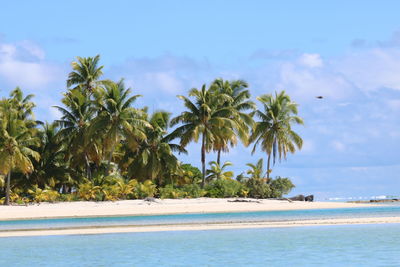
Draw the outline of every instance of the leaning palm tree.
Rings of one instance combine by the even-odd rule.
[[[90,129],[90,135],[98,135],[103,141],[103,150],[108,153],[108,164],[106,172],[108,175],[113,155],[117,145],[124,139],[129,143],[132,141],[142,141],[146,139],[145,127],[152,127],[145,119],[138,115],[140,111],[131,107],[133,103],[140,95],[130,96],[131,90],[130,88],[125,88],[124,81],[121,79],[118,83],[112,82],[105,83],[103,90],[95,94],[95,104],[98,109],[98,115],[92,122]]]
[[[11,175],[13,171],[18,171],[24,174],[32,173],[33,169],[33,165],[31,159],[39,160],[40,156],[39,153],[31,149],[31,147],[37,145],[38,141],[36,137],[32,137],[28,127],[27,129],[24,121],[18,118],[19,115],[17,110],[13,107],[12,102],[6,99],[6,100],[1,101],[0,108],[0,174],[7,175],[6,184],[6,196],[4,204],[9,206],[10,196],[10,185]]]
[[[269,179],[269,175],[271,171],[270,165],[271,155],[273,159],[273,163],[274,165],[277,157],[280,161],[282,158],[286,159],[287,153],[294,153],[296,149],[301,149],[303,143],[302,139],[297,133],[292,130],[292,124],[303,124],[303,119],[296,115],[298,112],[296,103],[291,101],[290,97],[283,91],[274,95],[268,94],[257,97],[263,106],[264,112],[257,110],[254,114],[261,120],[255,124],[250,138],[250,142],[255,142],[252,153],[254,153],[257,146],[259,143],[261,145],[261,149],[266,152],[268,156],[267,163],[267,179]]]
[[[231,107],[233,111],[231,119],[235,120],[236,124],[235,129],[230,129],[226,127],[215,129],[216,135],[216,139],[213,145],[213,150],[217,152],[217,163],[220,164],[221,152],[225,152],[229,151],[229,146],[236,146],[238,137],[242,142],[243,144],[247,145],[249,136],[249,130],[254,124],[251,111],[255,111],[256,107],[254,102],[250,100],[250,94],[247,82],[241,80],[225,81],[221,78],[214,80],[211,86],[211,89],[221,94],[225,94],[231,97],[232,101],[226,101],[222,103],[222,106]]]
[[[102,73],[103,66],[99,66],[100,55],[96,55],[95,57],[76,57],[77,61],[72,62],[71,64],[73,71],[69,73],[67,81],[67,87],[76,86],[72,89],[80,89],[85,95],[89,95],[98,89],[99,85],[101,85],[103,81],[99,81],[100,77],[102,76],[103,72]]]
[[[210,164],[210,169],[206,170],[208,175],[206,179],[209,181],[213,180],[217,180],[221,179],[230,180],[234,175],[235,174],[231,171],[225,171],[226,167],[234,165],[229,161],[225,162],[221,167],[220,164],[215,161],[212,161],[208,164]]]
[[[231,97],[225,94],[213,92],[212,90],[207,89],[205,83],[200,90],[195,88],[191,89],[189,92],[189,96],[194,97],[194,103],[187,97],[180,95],[179,98],[182,99],[187,110],[183,112],[178,116],[171,120],[171,126],[175,126],[179,123],[183,123],[170,134],[170,137],[180,137],[180,146],[184,147],[192,141],[197,142],[201,135],[201,151],[202,173],[202,182],[201,186],[204,187],[205,183],[206,169],[205,165],[206,157],[206,153],[212,149],[212,145],[216,138],[215,129],[225,127],[232,129],[236,128],[236,123],[232,118],[234,112],[231,107],[227,106],[227,107],[221,105],[221,102],[232,101]]]

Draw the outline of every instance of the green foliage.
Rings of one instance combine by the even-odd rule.
[[[232,171],[225,171],[225,168],[233,165],[231,162],[225,162],[221,167],[220,164],[214,161],[213,161],[209,163],[211,168],[207,170],[207,174],[208,176],[206,177],[207,181],[211,181],[217,179],[226,179],[228,180],[233,178],[234,174]]]
[[[285,92],[257,97],[264,110],[256,110],[256,105],[251,101],[247,82],[240,80],[227,81],[220,78],[215,80],[209,85],[191,89],[186,96],[181,95],[185,110],[172,120],[168,111],[157,111],[149,114],[146,107],[136,107],[135,102],[141,95],[132,95],[132,89],[126,88],[122,78],[117,82],[102,79],[103,69],[98,55],[94,57],[77,57],[67,78],[67,90],[64,94],[60,105],[55,107],[61,114],[60,119],[53,122],[38,122],[34,117],[32,95],[25,96],[20,88],[14,88],[8,98],[0,99],[0,202],[9,203],[47,202],[84,200],[89,201],[113,201],[123,199],[140,199],[157,196],[162,198],[225,197],[247,196],[260,198],[281,196],[288,193],[294,186],[288,178],[269,179],[271,161],[285,159],[287,154],[301,148],[302,140],[291,128],[293,124],[303,124],[302,119],[297,114],[297,106]],[[268,154],[267,171],[263,170],[263,159],[254,164],[246,164],[251,168],[234,179],[234,173],[226,169],[233,163],[220,163],[221,152],[227,152],[240,141],[247,146],[254,141],[254,149],[258,146]],[[180,163],[177,153],[187,153],[185,147],[192,142],[201,142],[201,171],[192,165]],[[206,170],[206,154],[212,151],[217,152],[217,160],[210,162],[210,168]],[[260,120],[254,124],[253,115]]]
[[[303,124],[303,119],[296,115],[298,114],[297,104],[290,99],[289,95],[286,94],[284,90],[274,95],[270,94],[267,94],[257,97],[263,106],[264,112],[256,109],[255,114],[261,121],[256,122],[249,140],[250,143],[254,142],[254,145],[252,153],[254,153],[257,145],[260,145],[262,150],[268,154],[267,171],[267,179],[269,179],[269,175],[271,171],[270,166],[271,155],[274,163],[277,157],[280,160],[286,158],[288,152],[293,153],[298,149],[301,149],[303,141],[299,135],[292,130],[292,124]]]
[[[169,198],[173,199],[178,198],[197,198],[205,196],[207,193],[207,191],[201,188],[199,185],[195,184],[188,184],[181,187],[174,187],[174,186],[170,184],[160,189],[159,188],[159,192],[160,198]]]
[[[271,195],[271,189],[269,185],[265,183],[263,179],[254,178],[250,178],[246,183],[246,187],[248,188],[248,196],[254,198],[269,198]]]
[[[202,197],[206,195],[206,191],[203,189],[197,184],[185,184],[181,189],[184,193],[186,198],[197,198]]]
[[[153,197],[156,195],[157,191],[156,185],[150,180],[147,180],[142,183],[138,183],[135,188],[135,192],[137,196],[139,199],[143,199],[147,197]]]
[[[169,184],[169,185],[159,189],[159,195],[161,199],[170,198],[168,199],[173,199],[180,198],[184,197],[184,193],[179,189],[178,188],[174,188],[173,185]]]
[[[239,182],[235,180],[225,180],[219,179],[221,180],[217,180],[213,181],[206,186],[205,189],[207,191],[206,196],[211,197],[221,198],[230,197],[236,197],[243,196],[243,192],[245,189],[244,185]]]
[[[292,181],[288,178],[277,177],[270,182],[271,193],[271,197],[278,198],[282,197],[282,196],[287,194],[296,186],[291,182]]]
[[[54,202],[58,200],[60,196],[59,192],[58,192],[49,188],[41,189],[36,186],[32,187],[34,188],[28,190],[28,192],[31,196],[33,200],[34,201],[38,203],[43,202]]]

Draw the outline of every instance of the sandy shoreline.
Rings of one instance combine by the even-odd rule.
[[[36,236],[63,235],[80,235],[101,234],[124,233],[154,232],[167,231],[187,231],[210,230],[248,229],[265,228],[301,227],[310,226],[324,226],[339,225],[362,224],[377,224],[400,223],[400,217],[380,217],[378,218],[357,218],[335,219],[307,220],[276,222],[256,222],[224,223],[210,223],[190,224],[166,225],[127,226],[93,227],[69,229],[61,229],[13,231],[8,231],[0,232],[0,237]]]
[[[324,209],[366,207],[377,206],[376,204],[343,203],[331,202],[292,202],[277,200],[250,200],[254,202],[228,202],[235,199],[218,199],[200,198],[198,199],[178,199],[156,200],[156,202],[148,202],[141,200],[132,200],[112,202],[80,202],[46,203],[24,206],[0,206],[0,220],[10,220],[52,218],[117,216],[151,215],[197,213],[234,212],[257,211],[295,210],[310,209]],[[7,230],[0,231],[0,237],[23,236],[60,235],[97,234],[116,233],[141,232],[174,231],[205,230],[231,229],[256,228],[289,227],[327,225],[362,224],[400,223],[400,217],[378,217],[376,218],[352,218],[282,221],[242,222],[200,223],[157,225],[91,226],[51,229]]]
[[[156,200],[156,202],[148,202],[141,200],[130,200],[111,202],[71,202],[34,204],[26,206],[0,206],[0,220],[28,219],[49,218],[82,217],[115,216],[153,215],[195,213],[232,212],[259,211],[292,210],[346,208],[376,206],[376,204],[342,203],[332,202],[291,202],[280,200],[253,200],[258,202],[228,202],[233,199],[222,199],[200,198],[198,199],[174,199]]]

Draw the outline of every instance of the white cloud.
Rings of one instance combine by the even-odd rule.
[[[342,57],[332,61],[334,68],[337,72],[342,74],[352,81],[352,83],[362,91],[367,91],[377,90],[383,88],[390,88],[400,90],[400,50],[395,48],[374,48],[365,51],[349,53]]]
[[[337,151],[342,152],[346,150],[346,145],[343,143],[337,140],[334,141],[333,140],[331,144],[333,148]]]
[[[19,86],[32,89],[39,89],[44,87],[51,82],[61,78],[60,73],[60,67],[43,60],[45,56],[44,52],[36,45],[28,41],[24,41],[16,44],[0,44],[0,81],[3,80],[11,87]]]
[[[17,44],[20,46],[33,56],[38,58],[40,60],[44,60],[45,58],[45,52],[36,44],[30,41],[26,40],[22,41]]]
[[[144,79],[147,84],[153,84],[152,87],[158,88],[168,93],[175,94],[183,90],[183,86],[181,81],[173,74],[170,72],[151,72],[144,75]]]
[[[304,53],[306,54],[302,54],[298,60],[300,64],[306,67],[314,68],[321,67],[323,66],[323,62],[321,56],[318,54],[310,54]]]
[[[340,99],[347,98],[352,92],[352,86],[343,76],[336,73],[327,68],[314,69],[306,68],[300,65],[293,63],[286,63],[281,65],[280,72],[280,79],[277,84],[276,88],[284,89],[294,96],[294,99],[309,100],[315,100],[315,97],[320,95],[330,99]]]

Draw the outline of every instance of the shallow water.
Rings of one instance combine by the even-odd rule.
[[[306,220],[330,218],[349,218],[372,217],[383,217],[400,216],[400,205],[387,205],[374,207],[356,208],[324,209],[302,210],[278,211],[237,212],[233,213],[217,213],[195,214],[162,215],[144,216],[101,217],[87,218],[40,219],[32,220],[22,220],[0,221],[0,230],[33,229],[44,229],[74,227],[94,226],[139,225],[158,225],[190,223],[225,222],[244,222],[267,221],[277,221]]]
[[[120,266],[387,266],[400,266],[400,224],[388,224],[386,225],[357,225],[254,229],[163,232],[93,235],[27,237],[12,237],[0,239],[0,266]]]

